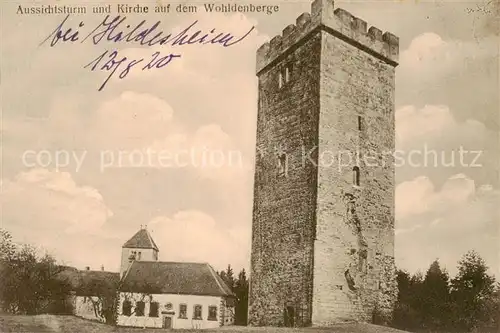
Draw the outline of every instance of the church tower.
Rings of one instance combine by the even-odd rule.
[[[399,40],[392,34],[367,25],[365,21],[340,8],[334,8],[333,0],[315,0],[311,6],[311,12],[302,14],[280,34],[257,50],[258,101],[257,150],[255,173],[249,308],[249,324],[256,326],[321,326],[343,321],[370,321],[374,318],[390,319],[397,291],[394,258],[394,174],[393,153],[395,146],[395,68],[398,62]]]
[[[159,250],[157,246],[147,229],[141,227],[139,231],[122,246],[121,266],[120,271],[120,278],[126,272],[130,265],[134,261],[158,261],[158,254]]]

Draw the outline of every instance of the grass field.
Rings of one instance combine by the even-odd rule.
[[[81,319],[73,316],[56,316],[50,315],[28,316],[22,316],[0,315],[0,332],[4,333],[9,332],[37,333],[41,332],[94,333],[108,333],[112,332],[121,333],[140,333],[183,332],[200,332],[195,330],[173,330],[151,329],[134,328],[114,327]],[[276,332],[287,333],[311,333],[315,332],[348,333],[403,333],[405,332],[385,327],[366,324],[340,324],[336,326],[328,328],[261,328],[232,326],[213,330],[202,330],[202,332],[231,332],[254,333]]]

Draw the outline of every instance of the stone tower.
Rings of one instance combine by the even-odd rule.
[[[120,275],[121,277],[127,271],[130,265],[134,261],[158,261],[158,256],[159,250],[157,246],[147,229],[141,227],[141,229],[125,243],[122,247]]]
[[[367,23],[344,10],[334,8],[333,0],[315,0],[310,13],[301,14],[294,25],[289,26],[257,50],[257,75],[259,80],[257,151],[255,174],[249,309],[249,324],[259,326],[321,326],[343,321],[371,321],[374,317],[390,318],[396,293],[394,254],[394,170],[392,158],[395,142],[394,102],[395,98],[395,69],[398,60],[399,42],[397,36],[374,27],[367,28]]]

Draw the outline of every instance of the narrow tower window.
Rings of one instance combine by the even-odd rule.
[[[363,128],[363,118],[360,116],[356,117],[358,118],[358,129],[360,132]]]
[[[287,157],[285,153],[282,153],[282,154],[278,156],[278,174],[281,175],[286,175],[287,173],[287,166],[288,168],[287,161]]]
[[[289,82],[291,77],[291,65],[287,65],[285,68],[285,82]]]
[[[360,184],[360,170],[358,166],[355,166],[353,169],[353,184],[357,186],[361,185]]]
[[[368,254],[366,249],[363,249],[359,251],[358,256],[359,254],[358,263],[358,270],[363,273],[366,273],[367,269],[367,258]]]
[[[291,80],[292,70],[292,65],[290,64],[288,64],[281,68],[279,72],[278,83],[280,89],[287,83]]]

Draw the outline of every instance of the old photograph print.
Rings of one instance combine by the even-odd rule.
[[[0,332],[209,332],[496,333],[500,331],[500,154],[499,64],[500,4],[494,0],[425,0],[166,1],[11,0],[1,2],[0,60],[1,90]]]

